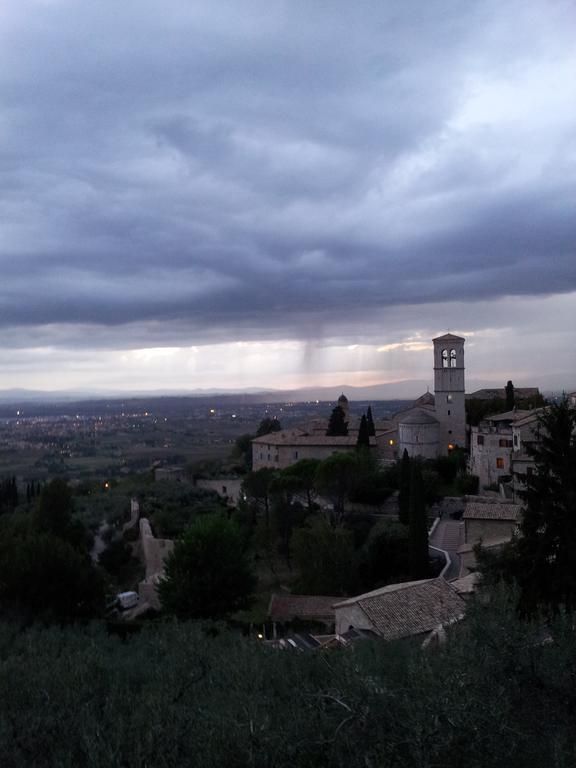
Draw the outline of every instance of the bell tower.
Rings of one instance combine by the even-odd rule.
[[[458,446],[462,448],[466,448],[465,389],[464,347],[465,339],[452,334],[446,334],[433,339],[434,351],[435,411],[436,417],[440,424],[440,454],[445,454],[453,447]]]

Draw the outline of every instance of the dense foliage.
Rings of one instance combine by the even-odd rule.
[[[104,604],[104,585],[100,574],[93,565],[88,552],[93,540],[82,523],[75,515],[72,495],[64,480],[56,479],[44,487],[37,506],[2,515],[0,519],[0,610],[27,621],[34,620],[63,622],[99,616]]]
[[[576,655],[576,636],[562,615],[549,630],[550,642],[542,643],[538,626],[519,622],[504,595],[487,604],[472,604],[467,622],[451,630],[445,648],[423,651],[416,646],[366,642],[341,651],[300,653],[274,650],[222,631],[214,638],[193,623],[168,623],[122,641],[95,627],[20,631],[12,625],[0,624],[0,751],[3,768],[50,768],[64,766],[141,768],[145,766],[211,768],[215,766],[285,768],[463,768],[571,768],[576,762],[573,715],[576,703],[573,666]]]
[[[524,477],[525,489],[518,492],[523,504],[520,534],[496,556],[484,555],[482,559],[487,575],[516,581],[520,587],[520,609],[526,613],[532,613],[539,608],[545,607],[554,611],[561,607],[574,611],[576,604],[576,410],[571,409],[565,397],[560,403],[549,406],[540,418],[538,426],[539,440],[526,449],[535,461],[534,472]]]
[[[206,515],[197,519],[187,530],[182,539],[176,542],[174,550],[166,560],[164,577],[157,588],[164,611],[180,618],[215,618],[224,616],[246,606],[256,584],[245,551],[241,534],[236,524],[221,515]]]

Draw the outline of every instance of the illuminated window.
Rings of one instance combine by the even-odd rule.
[[[452,395],[450,394],[448,394],[446,398],[446,402],[448,403],[452,403],[453,399]]]
[[[454,449],[454,445],[451,443],[449,443],[448,446],[448,450],[451,451]]]
[[[444,349],[443,351],[442,349],[442,367],[447,369],[448,365],[448,350]]]
[[[505,464],[504,462],[504,458],[498,457],[496,460],[496,468],[499,469],[504,469]]]
[[[450,367],[455,368],[456,366],[456,351],[457,350],[453,349],[450,352]]]
[[[389,445],[392,446],[394,445],[394,440],[392,439],[389,440]]]

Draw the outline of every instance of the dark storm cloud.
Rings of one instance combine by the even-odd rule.
[[[86,324],[106,327],[145,324],[166,343],[190,333],[209,340],[309,333],[336,318],[354,323],[378,307],[576,291],[574,92],[562,94],[570,55],[569,4],[479,2],[234,3],[139,2],[84,4],[70,0],[27,0],[0,9],[0,265],[0,324],[7,328]],[[519,100],[517,111],[510,104],[510,93]],[[70,332],[69,340],[86,341]]]

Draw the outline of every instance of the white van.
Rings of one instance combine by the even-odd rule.
[[[116,603],[119,610],[126,610],[134,607],[138,604],[139,600],[139,596],[137,592],[131,591],[121,593],[117,594],[116,599]]]

